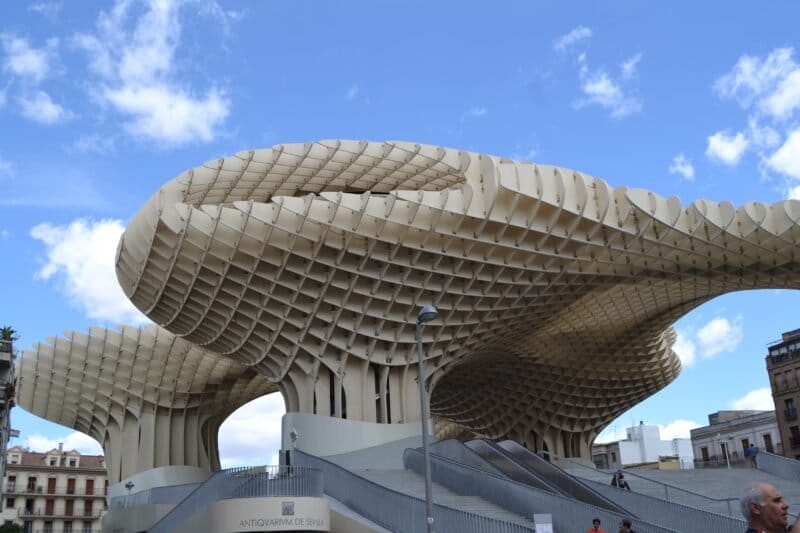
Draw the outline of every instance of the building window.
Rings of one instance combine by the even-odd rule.
[[[84,520],[83,525],[82,533],[92,533],[92,522],[90,521],[85,521]]]
[[[72,533],[72,522],[70,521],[65,521],[63,525],[63,533]]]
[[[49,460],[49,466],[57,466],[57,458],[53,457],[50,457]]]
[[[612,463],[616,463],[617,461],[616,454],[615,452],[611,452],[611,461]]]
[[[770,433],[764,433],[763,436],[764,447],[766,451],[770,453],[774,453],[774,451],[772,441],[772,437]]]
[[[69,459],[69,466],[74,468],[75,467],[77,466],[77,462],[76,459],[72,458],[73,459]]]
[[[790,445],[794,448],[800,447],[800,427],[796,426],[789,426],[790,434]]]
[[[786,421],[791,421],[797,419],[797,411],[795,406],[794,399],[784,399],[785,408],[784,413]]]
[[[17,454],[11,454],[10,457],[10,461],[9,459],[10,464],[19,464],[20,460],[20,456]]]
[[[15,505],[15,498],[6,498],[6,507],[9,508],[13,508]]]
[[[45,521],[44,523],[44,527],[43,532],[46,533],[53,533],[53,522],[51,521]]]

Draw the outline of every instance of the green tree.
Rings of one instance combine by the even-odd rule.
[[[0,526],[0,533],[23,533],[23,526],[12,522],[6,522]]]
[[[17,332],[14,328],[10,326],[5,325],[0,328],[0,340],[12,342],[18,340],[19,336]],[[0,530],[0,533],[2,533],[2,530]]]

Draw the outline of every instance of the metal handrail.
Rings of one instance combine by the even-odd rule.
[[[184,500],[195,490],[199,487],[201,483],[190,483],[188,484],[174,485],[163,487],[155,487],[132,494],[128,494],[117,496],[112,496],[108,498],[108,504],[109,510],[113,511],[141,505],[166,504],[177,504]]]
[[[297,463],[318,468],[322,471],[326,481],[325,492],[362,516],[391,531],[400,531],[404,533],[422,533],[427,531],[425,500],[396,491],[373,482],[327,460],[295,450],[293,454]],[[438,533],[484,532],[489,531],[500,533],[531,533],[535,529],[531,526],[517,524],[481,515],[435,503],[433,507],[434,522]]]
[[[554,531],[584,531],[594,518],[600,518],[603,524],[618,524],[626,515],[549,492],[442,457],[433,454],[432,472],[434,481],[462,495],[481,497],[507,510],[525,516],[541,513],[551,515]],[[639,533],[660,533],[673,532],[677,530],[635,518],[634,528]],[[422,468],[421,455],[418,450],[406,449],[403,458],[406,466],[416,471]],[[721,531],[717,533],[729,533]]]
[[[625,474],[633,476],[663,487],[664,491],[664,500],[670,502],[670,491],[688,494],[694,497],[716,503],[726,503],[730,517],[734,515],[734,509],[738,509],[738,498],[713,498],[684,488],[647,477],[630,470],[625,470]],[[538,452],[541,454],[548,454],[561,460],[588,470],[606,473],[609,477],[613,476],[613,472],[603,469],[593,468],[571,458],[564,458],[549,452]]]
[[[150,533],[171,532],[203,506],[218,500],[259,497],[300,496],[323,497],[323,483],[322,474],[318,469],[289,466],[261,466],[259,467],[239,467],[218,471],[194,490],[151,528]]]
[[[585,481],[590,484],[599,492],[627,507],[635,510],[640,516],[644,516],[653,521],[669,526],[685,533],[699,532],[708,533],[712,532],[725,533],[732,531],[745,531],[747,522],[731,515],[731,506],[727,507],[728,515],[712,511],[698,508],[678,502],[663,500],[659,498],[590,480]]]

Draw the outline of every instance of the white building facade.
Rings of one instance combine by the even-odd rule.
[[[15,389],[15,372],[14,361],[16,354],[14,350],[13,341],[9,340],[0,340],[0,476],[4,476],[5,468],[6,449],[12,430],[10,412],[14,405]]]
[[[603,469],[618,469],[628,466],[657,463],[668,468],[674,468],[689,469],[693,468],[693,459],[692,448],[690,439],[678,438],[667,440],[661,440],[659,426],[641,424],[626,429],[627,439],[592,446],[592,459],[596,466]]]
[[[782,455],[783,449],[775,411],[720,411],[709,415],[709,425],[691,430],[691,439],[695,462],[699,466],[719,466],[736,465],[745,461],[744,451],[752,444],[760,450]]]
[[[1,522],[12,522],[22,525],[24,533],[99,533],[101,529],[101,519],[106,510],[106,470],[103,456],[83,455],[74,450],[54,449],[45,453],[30,452],[23,447],[12,447],[7,452],[7,467],[3,482]]]

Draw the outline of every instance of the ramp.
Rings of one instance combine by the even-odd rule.
[[[543,490],[564,496],[570,495],[564,491],[559,487],[516,461],[506,453],[491,442],[486,440],[481,439],[467,442],[465,446],[490,464],[496,469],[513,480]]]
[[[514,441],[508,440],[497,443],[485,442],[499,450],[505,456],[530,472],[545,480],[551,485],[557,487],[560,493],[592,505],[635,517],[636,515],[583,482]]]

